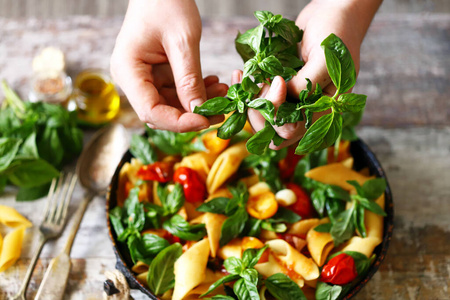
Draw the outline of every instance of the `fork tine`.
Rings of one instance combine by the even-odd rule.
[[[59,178],[57,186],[52,196],[49,211],[48,209],[48,214],[45,220],[48,222],[54,222],[56,212],[58,205],[58,199],[60,199],[61,190],[63,185],[64,179],[67,176],[62,171]]]
[[[65,198],[66,198],[65,195],[66,195],[69,188],[70,182],[73,176],[73,173],[70,172],[65,176],[61,191],[60,192],[59,194],[57,207],[55,213],[54,219],[55,223],[58,223],[61,216],[64,204]]]
[[[53,180],[52,180],[48,195],[47,196],[46,202],[44,210],[44,220],[46,219],[49,212],[50,205],[50,201],[51,203],[55,191],[55,187],[57,180],[57,178],[53,178]]]
[[[65,186],[65,187],[62,195],[60,196],[64,197],[61,204],[59,205],[58,210],[56,217],[56,221],[59,225],[60,224],[64,223],[67,213],[70,201],[71,201],[73,190],[74,190],[77,179],[77,175],[72,173],[71,173],[66,177]]]

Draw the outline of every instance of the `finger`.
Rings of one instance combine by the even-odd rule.
[[[204,83],[206,88],[213,84],[217,83],[219,82],[219,78],[218,77],[214,75],[211,75],[204,78]]]
[[[221,83],[216,83],[212,85],[211,85],[206,88],[207,99],[210,99],[216,97],[223,97],[226,95],[228,88],[229,87],[225,84]]]
[[[242,81],[243,73],[241,70],[235,70],[232,72],[231,83],[233,85],[239,83]]]
[[[206,99],[206,94],[205,85],[202,76],[200,60],[199,43],[188,44],[190,42],[176,42],[165,46],[165,47],[169,62],[172,68],[175,84],[177,91],[178,97],[185,110],[192,112],[195,107],[201,105]]]
[[[317,83],[323,88],[327,87],[331,82],[326,66],[325,57],[322,51],[316,51],[310,54],[309,60],[308,60],[300,71],[292,79],[288,84],[288,90],[291,95],[298,96],[300,92],[306,88],[307,82],[305,79],[308,78],[312,83],[312,87],[314,91]]]

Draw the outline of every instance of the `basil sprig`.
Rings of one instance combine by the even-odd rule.
[[[257,97],[260,90],[259,83],[270,83],[275,76],[282,76],[286,81],[291,79],[303,65],[297,54],[296,44],[301,41],[303,33],[292,21],[266,11],[255,11],[255,16],[260,23],[257,27],[247,30],[244,34],[239,33],[235,41],[236,48],[244,61],[243,76],[242,83],[231,86],[226,98],[220,97],[210,99],[200,106],[195,108],[193,112],[206,116],[225,114],[235,112],[219,127],[218,134],[220,138],[227,139],[241,131],[247,119],[247,109],[251,108],[259,111],[266,121],[265,126],[247,141],[247,148],[250,153],[261,155],[266,151],[272,142],[278,147],[284,140],[275,131],[274,126],[279,126],[300,121],[305,121],[306,132],[296,148],[296,154],[307,154],[329,147],[342,138],[350,140],[355,140],[356,136],[353,128],[359,121],[366,103],[366,96],[357,94],[346,94],[354,85],[356,81],[356,72],[353,60],[347,48],[340,38],[331,33],[321,44],[325,54],[327,70],[333,83],[336,87],[336,93],[331,97],[324,95],[318,83],[313,92],[311,83],[308,78],[307,88],[299,94],[299,100],[288,99],[276,111],[274,105],[267,99]],[[324,115],[313,124],[312,119],[313,113],[321,112],[330,110],[329,114]]]
[[[386,188],[386,182],[384,178],[377,178],[366,181],[361,187],[357,181],[347,181],[356,188],[358,194],[346,196],[342,190],[336,190],[331,192],[333,197],[340,200],[353,202],[350,208],[339,212],[331,210],[328,215],[330,216],[330,223],[320,225],[315,228],[316,231],[323,232],[330,232],[336,246],[351,238],[356,229],[363,238],[367,236],[364,220],[365,210],[368,210],[374,213],[382,216],[386,216],[384,210],[374,201],[383,194]],[[332,193],[338,191],[338,193]]]

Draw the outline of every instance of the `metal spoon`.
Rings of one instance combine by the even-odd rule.
[[[35,298],[35,299],[62,299],[63,297],[71,266],[70,259],[70,254],[73,242],[86,209],[90,201],[96,196],[102,195],[106,193],[108,185],[121,158],[129,146],[129,136],[125,128],[119,124],[112,124],[96,133],[84,149],[78,161],[76,170],[79,180],[85,191],[84,198],[77,210],[69,236],[63,251],[50,262]]]

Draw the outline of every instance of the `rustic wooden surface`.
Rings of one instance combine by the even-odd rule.
[[[375,152],[385,169],[393,192],[395,208],[395,229],[388,254],[380,269],[355,299],[449,299],[450,245],[450,100],[450,14],[430,15],[408,14],[385,14],[377,16],[362,47],[361,68],[356,91],[369,95],[366,113],[358,132]],[[34,54],[41,48],[51,45],[60,47],[67,55],[69,73],[73,75],[82,69],[90,67],[108,68],[110,54],[121,23],[121,18],[68,17],[70,18],[43,21],[34,19],[0,19],[0,78],[4,78],[23,95],[27,95],[31,61]],[[67,299],[100,299],[102,293],[103,271],[115,268],[115,260],[107,234],[103,198],[96,198],[90,205],[81,226],[72,251],[73,265],[67,289]],[[204,34],[202,42],[202,63],[204,74],[218,74],[224,82],[229,82],[231,71],[243,65],[234,50],[232,41],[238,29],[243,30],[255,24],[252,18],[204,19]],[[6,299],[17,291],[36,243],[36,228],[27,231],[21,258],[16,265],[0,275],[0,299]],[[28,294],[30,300],[34,296],[49,260],[61,251],[66,237],[64,233],[61,238],[46,245],[33,275]],[[0,203],[13,206],[35,224],[39,224],[43,200],[25,203],[14,203],[14,190],[9,190],[0,197]],[[82,197],[82,190],[78,185],[69,211],[74,212]],[[132,294],[137,299],[145,299],[138,291]],[[127,124],[132,127],[134,123],[127,120]]]

